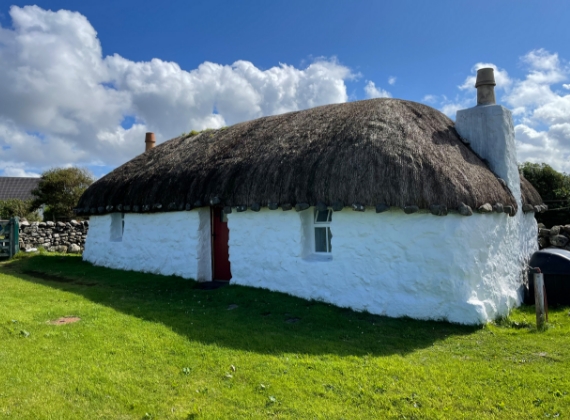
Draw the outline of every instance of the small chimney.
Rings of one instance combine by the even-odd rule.
[[[496,86],[494,75],[494,68],[482,68],[477,71],[477,75],[475,87],[477,90],[477,105],[492,105],[496,104],[495,94],[494,89],[495,84]]]
[[[155,134],[151,132],[147,132],[145,138],[145,152],[155,147]]]

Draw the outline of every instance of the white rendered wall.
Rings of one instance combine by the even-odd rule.
[[[524,215],[520,211],[514,218],[503,214],[475,214],[470,217],[453,214],[443,217],[422,213],[407,215],[398,209],[378,214],[370,207],[363,213],[347,209],[332,214],[332,252],[329,260],[316,258],[307,251],[307,219],[312,218],[313,208],[302,212],[263,209],[259,212],[241,212],[228,215],[230,233],[229,248],[233,283],[270,289],[309,299],[314,299],[345,307],[393,317],[408,316],[419,319],[442,319],[465,324],[483,323],[502,315],[521,302],[522,264],[536,248],[536,223],[531,215]]]
[[[140,271],[168,275],[177,275],[202,281],[211,279],[210,223],[209,208],[202,208],[197,210],[178,212],[143,214],[126,213],[124,231],[121,241],[111,241],[111,225],[112,215],[91,216],[83,259],[97,265],[118,269]]]

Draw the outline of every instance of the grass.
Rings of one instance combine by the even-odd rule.
[[[4,263],[0,270],[0,419],[344,419],[499,419],[570,418],[570,318],[568,308],[550,309],[550,327],[544,332],[535,331],[533,307],[523,307],[496,325],[476,327],[373,316],[271,292],[236,286],[207,291],[194,288],[196,283],[178,278],[93,267],[76,256],[40,255]],[[82,321],[65,325],[51,325],[46,322],[64,316],[79,316]]]

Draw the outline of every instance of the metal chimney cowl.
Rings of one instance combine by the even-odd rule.
[[[494,68],[482,68],[477,71],[477,77],[475,86],[477,90],[477,105],[492,105],[496,104],[496,100],[495,95],[494,88],[496,84],[494,76]]]

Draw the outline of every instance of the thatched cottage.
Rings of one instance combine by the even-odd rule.
[[[518,174],[511,112],[489,99],[495,81],[478,79],[479,106],[459,112],[455,123],[439,111],[422,104],[396,99],[377,99],[330,105],[249,121],[226,128],[178,137],[151,148],[94,183],[81,198],[76,212],[92,216],[83,259],[102,266],[164,274],[174,274],[203,281],[231,279],[231,284],[259,287],[382,315],[445,320],[469,324],[485,322],[505,313],[521,301],[526,261],[537,248],[535,212],[543,210],[543,202],[534,188]]]

